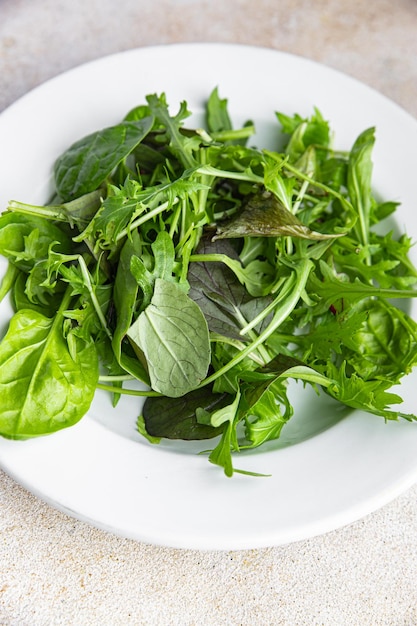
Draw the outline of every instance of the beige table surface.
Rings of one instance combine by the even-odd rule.
[[[0,626],[109,625],[160,625],[208,626],[237,625],[416,626],[417,618],[417,486],[382,509],[349,526],[317,538],[278,548],[232,552],[202,552],[154,547],[106,534],[50,508],[0,471]],[[190,41],[233,42],[265,46],[306,56],[345,72],[378,89],[417,118],[417,1],[303,0],[89,0],[0,0],[0,111],[35,86],[61,72],[89,60],[121,50],[155,44]]]

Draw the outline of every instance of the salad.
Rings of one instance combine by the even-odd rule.
[[[55,195],[43,207],[12,200],[0,217],[0,252],[9,262],[0,287],[0,300],[9,294],[15,311],[0,345],[0,435],[15,440],[50,434],[75,424],[87,413],[97,389],[111,393],[115,406],[123,393],[146,398],[141,409],[138,401],[137,431],[155,444],[162,439],[208,440],[208,458],[229,476],[236,472],[233,453],[253,448],[277,438],[294,412],[287,391],[290,378],[334,399],[334,403],[372,413],[386,420],[415,420],[417,416],[397,410],[402,398],[392,390],[417,362],[417,325],[407,313],[406,300],[416,296],[417,271],[409,257],[411,238],[383,228],[383,221],[394,213],[398,203],[377,198],[372,186],[372,152],[376,138],[376,128],[364,129],[348,152],[336,149],[329,123],[316,108],[309,118],[277,112],[276,151],[252,146],[256,126],[250,121],[235,130],[226,102],[215,88],[207,98],[204,128],[186,123],[190,115],[186,101],[172,114],[165,95],[150,94],[118,124],[81,138],[60,156],[54,166]]]

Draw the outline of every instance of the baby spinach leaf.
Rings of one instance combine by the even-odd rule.
[[[71,241],[68,235],[56,225],[48,220],[32,215],[24,215],[12,212],[5,212],[0,217],[0,253],[7,258],[20,269],[27,272],[39,261],[48,257],[50,247],[54,245],[55,249],[65,253],[71,249]]]
[[[206,375],[210,362],[210,343],[207,323],[201,310],[196,303],[187,296],[178,284],[158,278],[155,282],[154,293],[150,304],[139,316],[127,333],[132,342],[140,348],[145,356],[153,389],[169,397],[178,397],[196,388]]]
[[[74,424],[81,419],[88,409],[93,398],[98,378],[98,363],[97,352],[92,341],[87,343],[75,337],[73,345],[76,350],[76,358],[71,354],[62,329],[62,313],[58,313],[54,318],[50,319],[33,310],[21,310],[15,314],[11,320],[8,332],[0,344],[0,393],[2,401],[0,411],[0,432],[3,436],[14,439],[22,439],[51,433]]]
[[[224,429],[223,425],[214,428],[211,424],[204,424],[198,421],[196,413],[200,411],[211,412],[229,403],[228,394],[214,394],[211,388],[206,387],[201,389],[190,392],[179,398],[153,397],[146,399],[142,412],[147,433],[152,436],[187,440],[212,438],[222,433]]]
[[[62,201],[66,202],[95,190],[102,184],[120,162],[146,137],[153,125],[153,117],[149,116],[136,121],[125,121],[89,135],[71,145],[66,152],[61,155],[56,162],[54,170],[56,189]]]

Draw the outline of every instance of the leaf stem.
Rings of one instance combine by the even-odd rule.
[[[111,392],[117,394],[136,396],[145,397],[159,397],[163,395],[158,392],[150,390],[137,390],[115,387],[115,386],[98,383],[97,388],[102,390]]]

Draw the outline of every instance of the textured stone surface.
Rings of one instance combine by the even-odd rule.
[[[113,626],[142,625],[219,626],[315,625],[336,626],[414,626],[417,622],[417,486],[377,512],[356,523],[321,537],[278,548],[233,552],[182,551],[149,546],[105,534],[48,507],[0,471],[0,626]],[[417,3],[413,0],[367,2],[334,0],[171,0],[127,0],[117,3],[106,0],[0,0],[0,110],[46,79],[89,60],[121,50],[154,44],[187,41],[235,42],[276,48],[311,58],[341,70],[373,86],[417,117]]]

